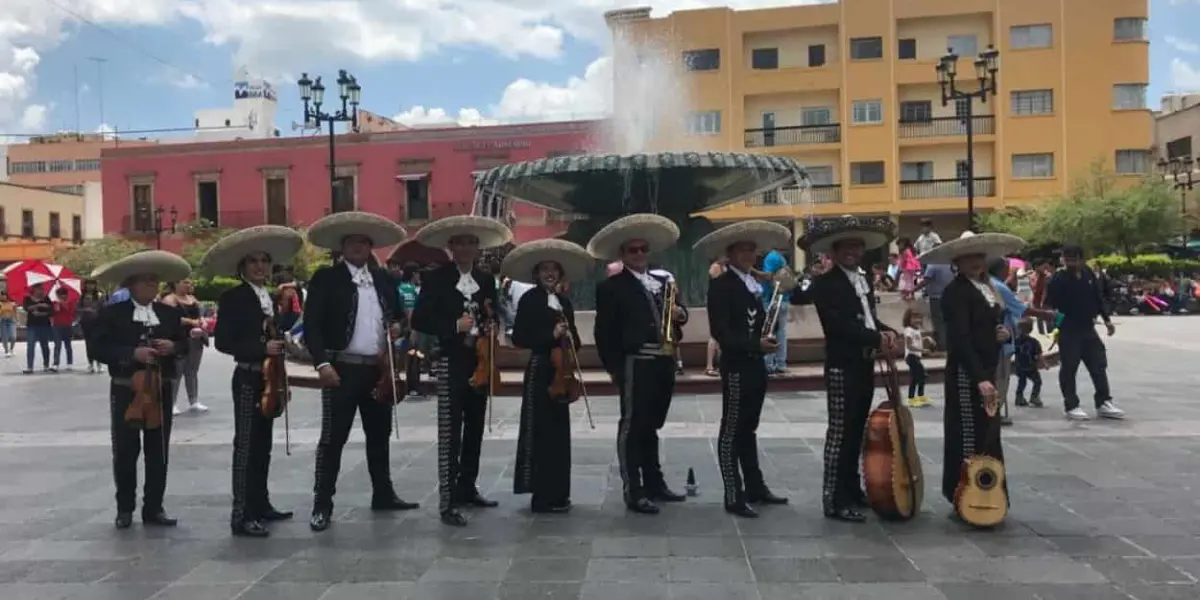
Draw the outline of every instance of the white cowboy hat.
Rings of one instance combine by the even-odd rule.
[[[479,249],[488,249],[502,246],[510,241],[513,235],[510,229],[498,220],[476,215],[458,215],[439,219],[426,225],[417,233],[416,238],[419,243],[434,248],[446,248],[452,238],[459,236],[472,236],[479,239]]]
[[[724,226],[704,236],[693,245],[693,250],[702,253],[703,258],[712,259],[724,255],[729,247],[736,244],[746,242],[754,244],[758,249],[773,249],[790,247],[792,243],[792,234],[788,228],[779,224],[762,220],[747,220]]]
[[[844,240],[855,239],[862,241],[867,252],[886,245],[895,237],[895,225],[889,218],[864,216],[845,215],[837,218],[815,220],[807,226],[803,237],[798,241],[798,245],[812,253],[828,253],[836,243]]]
[[[1003,233],[981,233],[977,234],[969,230],[962,233],[959,238],[943,243],[932,249],[923,253],[918,258],[922,264],[949,264],[964,256],[982,254],[988,259],[1003,258],[1020,250],[1027,242],[1023,239],[1014,235]]]
[[[161,281],[179,281],[187,278],[192,271],[188,262],[174,253],[160,250],[145,250],[101,266],[92,273],[91,277],[102,283],[120,285],[133,276],[148,274],[156,275]]]
[[[588,241],[587,250],[593,257],[602,260],[619,260],[621,246],[628,241],[640,239],[647,242],[652,253],[668,249],[678,241],[680,234],[678,226],[668,218],[650,213],[639,213],[619,218],[601,229]]]
[[[308,230],[308,239],[315,246],[329,250],[341,250],[343,240],[349,235],[361,235],[370,239],[373,247],[378,248],[396,245],[407,237],[407,233],[403,227],[377,214],[357,211],[331,213],[313,223]]]
[[[594,264],[594,260],[582,246],[570,241],[554,238],[525,242],[511,250],[501,264],[501,274],[514,280],[529,283],[534,282],[534,269],[543,262],[551,261],[559,264],[563,272],[563,276],[581,280],[589,275]]]
[[[302,247],[304,242],[303,236],[291,228],[277,225],[262,225],[240,230],[222,238],[210,247],[201,260],[198,270],[215,275],[238,277],[238,266],[245,257],[254,252],[262,252],[268,255],[274,264],[287,264]]]

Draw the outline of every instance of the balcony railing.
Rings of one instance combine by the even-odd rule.
[[[826,124],[822,125],[811,125],[768,128],[746,129],[744,133],[744,145],[748,148],[757,148],[779,146],[837,143],[841,141],[840,124]]]
[[[807,193],[796,187],[784,188],[763,193],[748,200],[747,205],[754,206],[801,205],[810,202],[815,204],[838,203],[842,201],[841,184],[823,184],[821,185],[813,185]]]
[[[900,182],[900,191],[901,199],[914,199],[967,197],[968,191],[968,183],[966,179],[931,179],[933,180],[905,181]],[[974,193],[976,197],[995,197],[995,177],[975,177],[974,182]]]
[[[898,136],[905,139],[953,136],[965,136],[967,131],[967,119],[962,117],[937,117],[925,120],[906,121],[902,120],[899,123]],[[974,134],[995,134],[995,119],[993,115],[978,115],[972,117],[971,122]]]
[[[136,217],[132,215],[127,215],[122,218],[121,231],[122,235],[142,235],[154,233],[153,221],[153,217]],[[170,227],[170,223],[165,223],[166,228]],[[164,217],[164,221],[168,220]]]
[[[265,210],[232,210],[230,211],[220,211],[214,214],[210,213],[191,213],[186,221],[181,219],[181,222],[190,222],[194,223],[202,220],[214,228],[234,228],[238,229],[267,224]]]

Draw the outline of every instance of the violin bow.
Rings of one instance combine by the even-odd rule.
[[[584,382],[582,369],[579,363],[575,347],[575,339],[570,330],[570,324],[566,317],[565,312],[563,312],[563,322],[567,324],[568,328],[566,334],[568,345],[568,349],[571,359],[574,364],[575,376],[579,385],[582,398],[584,402],[586,416],[589,423],[590,428],[594,430],[595,426],[590,406],[590,402],[587,393],[586,386]]]
[[[283,388],[283,413],[285,425],[285,454],[291,457],[290,440],[290,430],[289,407],[291,396],[290,383],[286,374],[286,348],[285,353],[276,358],[281,361],[281,364],[285,375],[282,382]],[[283,334],[280,330],[277,323],[275,323],[275,332],[277,339],[283,340]]]
[[[398,408],[399,398],[396,377],[394,351],[394,341],[391,337],[390,330],[390,325],[385,328],[385,338],[387,341],[387,351],[389,376],[393,393],[391,410],[393,422],[393,428],[397,441],[400,441],[398,414]]]

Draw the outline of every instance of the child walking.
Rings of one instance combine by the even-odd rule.
[[[926,337],[922,334],[923,315],[910,308],[905,311],[903,316],[905,356],[905,361],[909,369],[910,381],[908,392],[908,404],[912,407],[926,407],[933,405],[925,395],[926,372],[922,360],[923,353],[928,342]]]
[[[1042,348],[1040,342],[1032,336],[1033,323],[1031,319],[1025,318],[1018,323],[1019,334],[1014,347],[1015,371],[1018,380],[1015,403],[1018,407],[1032,406],[1038,408],[1044,407],[1040,395],[1042,380],[1039,370],[1042,362]],[[1032,382],[1031,394],[1027,402],[1024,394],[1027,381]]]

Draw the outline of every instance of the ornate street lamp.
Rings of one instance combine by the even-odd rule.
[[[339,70],[339,76],[336,82],[338,86],[338,97],[341,102],[339,110],[335,105],[333,112],[323,112],[325,88],[319,75],[314,81],[308,78],[307,73],[303,73],[298,83],[304,107],[304,120],[306,125],[311,124],[319,129],[322,122],[328,123],[329,143],[330,211],[339,212],[336,204],[335,131],[335,122],[349,122],[352,129],[357,129],[357,113],[361,95],[361,88],[354,77],[345,70]]]
[[[141,215],[144,221],[149,221],[150,225],[150,230],[155,234],[156,240],[156,248],[161,249],[162,234],[165,232],[175,233],[178,221],[178,211],[173,205],[168,212],[170,220],[170,227],[165,227],[163,221],[164,209],[160,206],[150,209],[142,206]]]
[[[976,89],[960,89],[957,68],[959,57],[950,49],[940,60],[936,67],[937,78],[941,93],[942,106],[947,106],[949,102],[962,100],[965,107],[964,117],[967,149],[966,168],[968,228],[975,231],[974,215],[975,211],[974,164],[973,139],[974,134],[973,111],[973,100],[978,97],[982,103],[986,103],[988,96],[997,94],[997,80],[999,51],[990,44],[986,50],[980,53],[974,62],[975,78],[978,84]]]
[[[1200,183],[1200,178],[1195,177],[1192,157],[1184,156],[1170,159],[1162,159],[1157,163],[1160,173],[1171,181],[1173,188],[1180,191],[1180,203],[1181,215],[1186,217],[1187,211],[1187,196],[1196,184]],[[1182,243],[1183,247],[1187,249],[1189,240],[1190,228],[1185,222]],[[1196,166],[1200,168],[1200,157],[1195,162]]]

